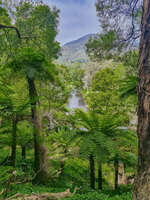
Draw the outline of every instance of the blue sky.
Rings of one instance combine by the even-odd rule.
[[[100,31],[100,28],[97,16],[96,17],[95,0],[45,0],[51,7],[55,5],[56,5],[56,7],[60,9],[60,16],[59,33],[57,37],[57,40],[63,44],[70,41],[77,39],[89,33],[96,33]]]

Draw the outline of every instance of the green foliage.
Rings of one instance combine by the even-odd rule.
[[[35,49],[40,49],[45,55],[51,59],[53,58],[57,58],[57,55],[59,51],[59,44],[55,39],[57,32],[59,10],[55,8],[51,9],[48,5],[44,4],[35,4],[30,1],[26,1],[22,2],[22,0],[16,7],[16,25],[20,31],[22,36],[26,37],[28,38],[27,42],[25,39],[22,44],[23,46],[32,47]]]
[[[121,50],[121,46],[117,41],[119,36],[113,29],[106,34],[102,34],[98,35],[93,38],[91,37],[87,43],[86,44],[86,51],[91,60],[98,61],[102,61],[104,59],[109,59],[113,57],[117,52]]]
[[[10,22],[11,20],[8,14],[8,11],[3,7],[1,7],[2,3],[1,5],[1,1],[0,4],[0,24],[6,25],[10,25]]]
[[[94,200],[92,199],[97,200],[108,200],[108,196],[104,194],[96,192],[90,192],[92,193],[82,194],[83,195],[78,194],[71,198],[66,198],[69,200]]]
[[[120,132],[119,128],[121,125],[123,120],[120,116],[108,114],[98,114],[94,112],[89,112],[87,113],[80,110],[79,109],[76,113],[76,127],[78,128],[77,133],[80,133],[81,141],[80,150],[81,154],[85,157],[87,157],[91,154],[96,156],[99,162],[107,162],[105,161],[109,159],[109,156],[113,156],[115,153],[115,144],[113,141],[115,137],[116,139],[119,133],[120,136]]]
[[[139,52],[137,50],[133,50],[126,53],[121,57],[119,59],[124,65],[126,68],[126,75],[124,79],[120,84],[121,97],[127,97],[132,96],[136,97],[137,95],[137,81],[138,83],[137,74],[137,68]]]
[[[0,168],[0,181],[1,185],[6,186],[8,180],[11,175],[11,174],[13,170],[13,168],[8,166],[3,167],[2,165]]]
[[[61,187],[70,188],[72,192],[72,190],[76,187],[75,186],[81,187],[81,186],[83,187],[88,184],[87,183],[89,179],[88,173],[87,162],[83,160],[79,159],[69,158],[71,159],[66,159],[65,162],[64,172],[60,175],[52,185],[56,187]]]
[[[76,90],[81,90],[83,88],[84,84],[83,80],[84,76],[84,73],[85,71],[81,64],[82,63],[75,63],[75,64],[71,66],[70,71],[71,83],[73,87],[75,87]]]
[[[8,67],[12,68],[12,70],[16,73],[20,73],[24,75],[26,77],[30,77],[28,78],[34,79],[38,77],[42,79],[43,78],[50,77],[51,79],[51,74],[50,74],[48,66],[49,66],[47,62],[46,61],[45,56],[40,51],[36,51],[31,48],[23,48],[23,49],[19,51],[16,57],[10,63],[9,61]],[[54,66],[52,65],[51,65],[52,67]]]
[[[107,67],[96,72],[92,82],[92,86],[89,89],[86,95],[86,100],[88,105],[90,109],[94,110],[95,112],[102,113],[107,113],[105,112],[112,113],[116,113],[124,115],[127,113],[127,109],[129,108],[126,108],[124,103],[122,103],[120,99],[119,88],[120,79],[122,76],[122,66],[119,66],[114,69]]]
[[[130,110],[130,106],[129,102],[123,102],[120,98],[120,80],[123,75],[122,68],[124,67],[120,65],[114,69],[109,68],[105,68],[96,73],[93,79],[91,88],[88,91],[86,95],[86,100],[88,104],[89,108],[95,112],[99,113],[99,117],[100,121],[99,125],[95,125],[99,134],[101,133],[105,134],[104,141],[101,137],[100,141],[105,144],[107,148],[103,152],[99,152],[99,155],[105,155],[108,160],[112,160],[116,158],[127,164],[129,166],[136,167],[136,161],[137,151],[136,153],[137,145],[137,141],[136,132],[129,130],[124,130],[123,131],[124,127],[128,127],[130,120],[129,114]],[[84,146],[90,142],[87,141],[88,137],[86,137]],[[97,118],[92,121],[90,118],[90,122],[96,122]],[[99,140],[95,135],[96,139],[95,143]],[[89,146],[92,146],[91,141]],[[87,152],[85,148],[84,152]],[[132,142],[132,147],[131,145]]]
[[[64,198],[66,199],[71,200],[130,200],[132,199],[132,195],[130,190],[132,189],[128,188],[119,188],[116,192],[110,191],[94,191],[88,192],[84,194],[77,194],[72,197],[68,198]]]
[[[66,198],[69,200],[94,200],[92,199],[97,200],[131,200],[132,198],[132,197],[131,193],[129,193],[122,195],[117,195],[113,197],[110,197],[102,193],[92,192],[93,193],[88,193],[85,195],[75,195],[75,196],[71,198]]]
[[[129,51],[124,54],[119,59],[124,65],[125,66],[127,67],[127,71],[130,75],[133,74],[137,73],[137,67],[139,54],[138,50],[131,50],[133,51]]]
[[[33,129],[32,125],[27,121],[23,121],[19,123],[17,129],[18,127],[18,129],[17,133],[18,132],[17,136],[18,135],[17,141],[19,145],[24,146],[28,146],[31,142],[32,144],[33,138],[33,134],[32,136]]]
[[[113,186],[112,182],[114,173],[112,162],[117,159],[125,164],[126,168],[126,173],[134,173],[135,169],[137,150],[137,140],[135,132],[128,129],[122,130],[130,125],[130,121],[129,116],[131,112],[128,99],[120,99],[120,96],[124,96],[129,93],[135,93],[136,76],[137,74],[136,66],[138,54],[137,51],[128,52],[115,60],[117,67],[110,68],[110,65],[105,68],[98,63],[95,69],[90,63],[91,72],[87,72],[91,77],[91,82],[84,95],[87,111],[77,110],[71,113],[67,107],[69,97],[73,89],[82,94],[84,86],[85,73],[86,69],[80,63],[76,63],[70,66],[54,65],[52,61],[58,57],[60,48],[59,43],[55,40],[57,33],[59,11],[55,8],[51,9],[48,5],[38,2],[24,0],[12,7],[8,0],[8,4],[12,8],[8,9],[8,5],[0,4],[0,23],[8,25],[13,21],[15,26],[19,29],[22,39],[19,41],[14,31],[5,30],[0,30],[0,40],[1,44],[0,51],[1,56],[0,65],[0,163],[5,166],[0,166],[0,189],[4,188],[13,170],[5,160],[9,161],[12,150],[12,146],[13,140],[16,147],[16,178],[10,183],[8,196],[18,193],[26,194],[48,192],[57,192],[70,188],[72,192],[75,187],[82,187],[80,193],[69,199],[92,199],[110,199],[115,200],[120,199],[127,200],[131,199],[131,193],[126,189],[126,193],[121,189],[115,193],[109,191],[95,192],[89,190],[89,164],[87,158],[92,154],[96,163],[95,169],[96,173],[96,185],[98,181],[97,174],[98,164],[102,164],[104,187],[109,188],[108,182]],[[88,55],[91,59],[100,61],[106,59],[114,58],[114,55],[123,47],[117,42],[121,35],[110,28],[107,34],[102,34],[90,39],[86,46]],[[46,151],[48,158],[48,164],[47,171],[50,172],[50,177],[45,186],[41,185],[32,185],[32,179],[36,176],[33,169],[34,149],[33,142],[37,132],[39,133],[41,140],[45,142],[46,147],[50,151]],[[31,79],[37,94],[33,98],[36,103],[37,116],[39,120],[39,130],[33,127],[31,119],[31,109],[33,108],[32,99],[28,97],[30,93],[28,82]],[[15,136],[13,136],[13,125],[14,119],[17,119],[17,124]],[[26,147],[26,157],[22,157],[22,151],[21,147]],[[45,150],[44,149],[39,153],[43,156]],[[119,83],[122,78],[126,81]],[[33,136],[33,129],[35,132]],[[28,181],[28,183],[22,183]]]
[[[103,92],[107,90],[111,90],[111,92],[114,88],[113,87],[117,81],[116,78],[115,71],[113,69],[109,68],[103,68],[105,69],[101,70],[95,74],[92,84],[92,90],[95,91],[99,91],[97,90],[103,91]]]
[[[121,95],[121,97],[128,97],[132,95],[136,96],[137,94],[137,83],[138,79],[137,81],[137,76],[131,75],[133,76],[129,75],[128,75],[124,81],[122,81],[122,83],[120,87]]]
[[[128,46],[133,47],[135,43],[135,39],[137,43],[137,40],[134,38],[139,38],[139,30],[142,13],[142,3],[141,1],[132,3],[130,0],[114,0],[116,1],[108,0],[105,1],[101,0],[97,0],[96,3],[96,9],[98,18],[102,29],[101,31],[105,34],[109,33],[111,29],[112,30],[113,30],[120,36],[117,39],[118,43],[122,44],[124,47]],[[125,27],[126,23],[127,24],[129,25]],[[117,52],[120,53],[122,52]]]

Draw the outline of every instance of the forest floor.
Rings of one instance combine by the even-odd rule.
[[[63,174],[50,180],[46,185],[36,184],[32,184],[32,177],[34,176],[33,167],[32,151],[27,152],[28,156],[25,162],[21,159],[21,153],[18,149],[17,154],[17,164],[15,169],[16,173],[15,177],[11,180],[9,186],[8,183],[9,178],[13,170],[10,166],[0,166],[0,200],[17,200],[26,199],[30,200],[39,199],[43,199],[58,200],[62,199],[75,200],[131,200],[132,198],[132,185],[126,186],[121,186],[118,190],[114,190],[113,187],[111,189],[110,185],[112,185],[113,179],[113,172],[111,166],[108,167],[104,165],[103,167],[104,169],[103,171],[105,176],[103,182],[103,191],[91,190],[89,186],[89,177],[88,162],[81,159],[73,159],[71,158],[66,161],[64,170]],[[55,169],[59,169],[60,165],[60,161],[54,159],[51,163],[51,172],[55,173]],[[0,152],[1,162],[9,153],[8,148],[7,148]],[[79,188],[76,193],[72,195],[73,192],[76,187]],[[55,194],[53,198],[44,196],[44,195],[51,196],[51,194]],[[25,172],[23,169],[24,163],[26,167]],[[97,187],[97,179],[96,181],[96,189]],[[109,180],[109,184],[107,181],[105,180]]]

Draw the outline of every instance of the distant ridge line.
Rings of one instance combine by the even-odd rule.
[[[71,41],[64,44],[63,46],[66,46],[71,45],[77,43],[86,38],[87,38],[87,42],[90,36],[91,38],[93,35],[93,37],[97,35],[96,33],[91,33],[93,34],[87,34],[77,39]]]
[[[87,53],[86,55],[86,50],[85,45],[88,41],[91,36],[92,38],[98,35],[98,34],[94,33],[96,34],[92,33],[94,34],[88,34],[83,36],[78,39],[68,42],[61,47],[61,55],[58,60],[59,63],[64,64],[82,63],[87,63],[89,60]]]

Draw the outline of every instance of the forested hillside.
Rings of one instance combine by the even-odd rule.
[[[78,39],[67,43],[62,46],[61,51],[61,55],[58,60],[59,62],[60,63],[68,65],[68,64],[80,62],[81,63],[86,63],[90,60],[89,59],[86,53],[85,45],[88,41],[89,38],[92,37],[96,36],[96,34],[90,34],[86,35]]]
[[[97,0],[95,7],[101,28],[99,34],[88,34],[61,47],[60,43],[56,40],[59,28],[60,12],[58,8],[39,0],[7,1],[1,0],[0,5],[0,84],[0,200],[31,200],[40,199],[61,200],[132,200],[150,200],[149,177],[149,131],[150,115],[149,96],[150,92],[149,79],[149,33],[148,29],[150,21],[148,16],[150,11],[150,0],[144,0],[142,24],[142,30],[139,32],[142,11],[141,6],[141,1],[127,1]],[[125,27],[121,26],[123,20],[132,26]],[[140,49],[138,51],[139,37],[142,31]],[[138,119],[137,116],[137,106],[138,108]],[[138,135],[136,132],[138,126]]]

